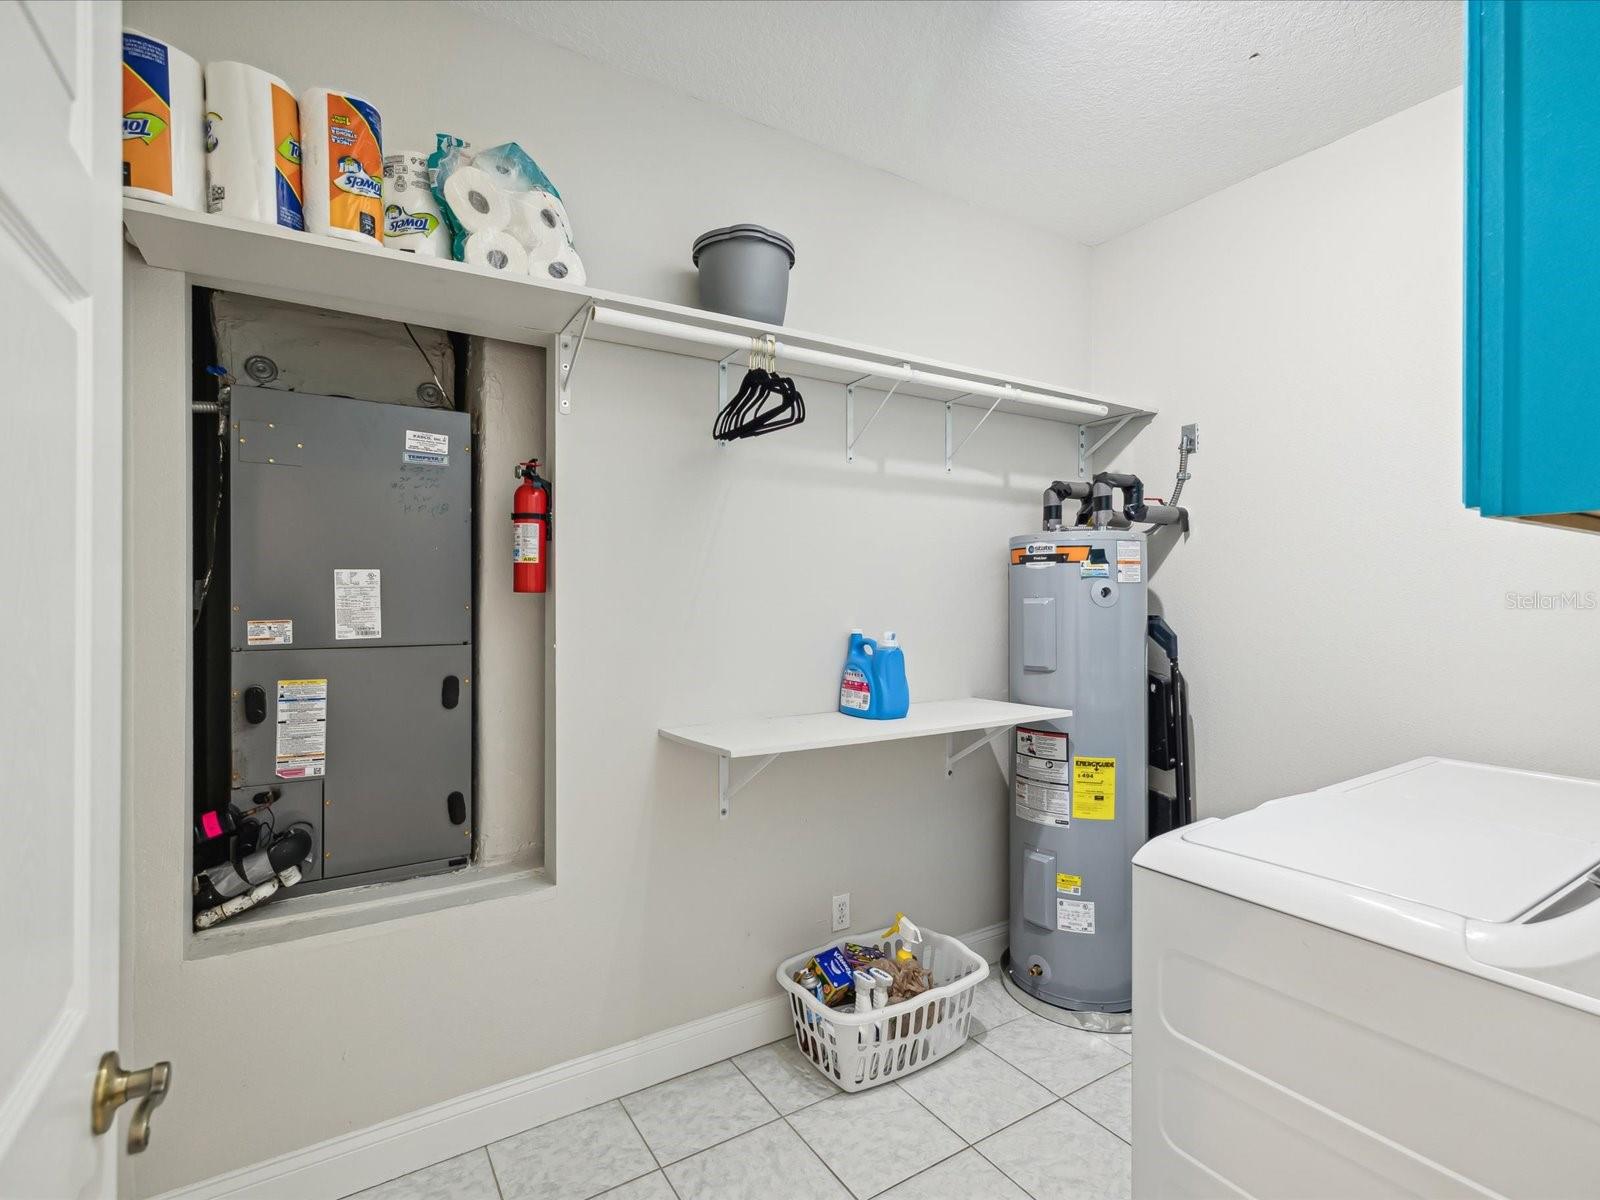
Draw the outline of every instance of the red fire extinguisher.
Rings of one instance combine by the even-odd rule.
[[[514,527],[514,591],[518,593],[544,593],[546,589],[548,548],[548,527],[551,516],[551,498],[550,483],[537,474],[538,460],[533,459],[516,466],[514,474],[521,482],[515,492],[513,518]]]

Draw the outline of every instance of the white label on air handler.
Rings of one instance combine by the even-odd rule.
[[[276,775],[284,780],[325,776],[326,742],[327,678],[277,680],[276,736]]]
[[[1095,902],[1076,900],[1057,897],[1057,931],[1094,935],[1095,931]]]
[[[418,465],[448,466],[449,437],[447,434],[413,430],[406,430],[403,463]]]
[[[270,645],[291,645],[293,641],[293,621],[289,619],[247,619],[247,645],[253,646]]]
[[[381,574],[378,569],[336,569],[334,573],[335,601],[334,623],[336,640],[380,639],[382,635]]]

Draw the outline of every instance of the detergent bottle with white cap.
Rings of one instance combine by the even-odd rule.
[[[897,719],[907,717],[910,701],[903,651],[893,630],[886,632],[876,648],[875,662],[877,667],[876,710],[872,715],[880,719]]]
[[[851,631],[840,689],[839,712],[848,716],[871,719],[878,717],[878,688],[876,663],[877,643],[866,637],[860,628]]]

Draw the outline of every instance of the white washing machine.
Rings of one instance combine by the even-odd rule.
[[[1600,783],[1431,758],[1174,831],[1146,844],[1134,857],[1134,1194],[1139,1197],[1359,1198],[1381,1196],[1579,1198],[1600,1193]]]

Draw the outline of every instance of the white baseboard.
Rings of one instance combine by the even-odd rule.
[[[269,1160],[163,1194],[156,1200],[333,1200],[547,1122],[777,1040],[789,1032],[788,1005],[783,995],[775,995],[431,1106]],[[991,963],[1005,950],[1007,928],[1003,922],[964,936],[961,940]]]

